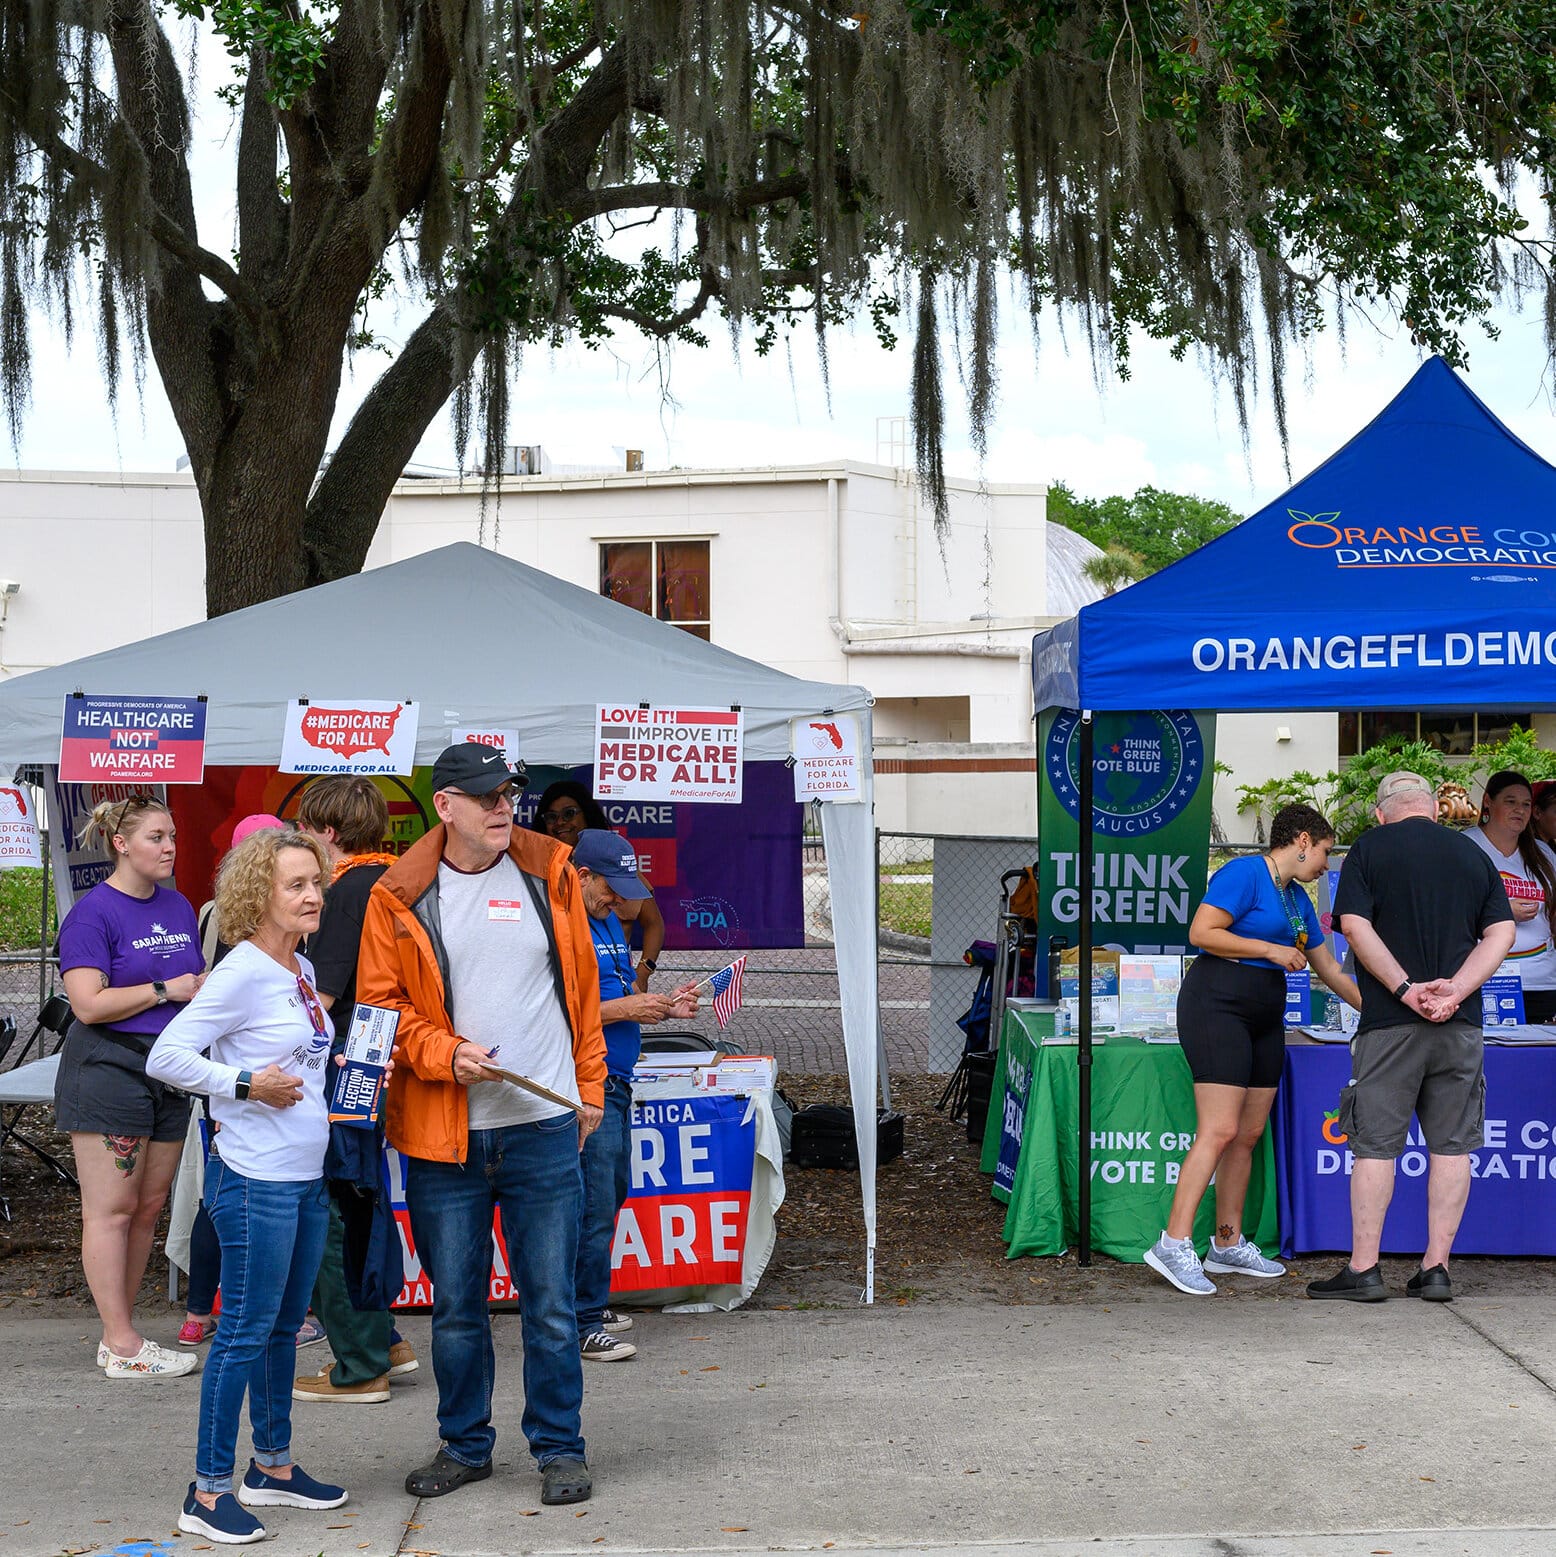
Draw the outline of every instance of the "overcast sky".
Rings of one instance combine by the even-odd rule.
[[[983,467],[974,454],[948,342],[948,472],[998,481],[1064,481],[1087,496],[1129,493],[1144,484],[1220,498],[1245,514],[1268,502],[1354,434],[1400,389],[1422,359],[1405,338],[1353,318],[1344,357],[1332,330],[1316,341],[1309,366],[1295,353],[1288,390],[1291,435],[1289,480],[1266,394],[1255,407],[1246,453],[1230,397],[1197,362],[1173,362],[1164,347],[1137,345],[1133,379],[1097,388],[1080,331],[1045,325],[1038,355],[1020,310],[1007,305],[1000,352],[1000,398]],[[512,394],[511,442],[541,445],[564,463],[605,462],[613,445],[643,448],[648,467],[757,466],[840,459],[886,460],[877,421],[907,413],[910,345],[885,353],[866,328],[830,337],[831,399],[825,394],[812,337],[801,330],[789,352],[735,354],[720,323],[713,324],[707,349],[677,347],[666,361],[632,332],[602,350],[529,351]],[[33,405],[15,463],[22,469],[171,470],[184,447],[150,360],[143,404],[126,383],[117,427],[108,409],[93,339],[81,330],[70,352],[57,333],[40,323],[36,333]],[[1499,314],[1501,341],[1470,337],[1470,386],[1527,442],[1556,461],[1556,432],[1538,316]],[[201,129],[194,165],[203,241],[219,253],[232,249],[229,115],[208,96],[227,77],[226,57],[205,49]],[[367,352],[344,381],[332,443],[386,359]],[[436,419],[417,455],[421,463],[453,468],[455,457],[446,414]],[[415,326],[418,313],[377,317],[384,339],[397,343]]]

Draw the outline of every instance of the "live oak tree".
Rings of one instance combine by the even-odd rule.
[[[1499,288],[1547,286],[1545,240],[1525,229],[1513,197],[1520,181],[1548,200],[1556,115],[1556,9],[1545,1],[1057,0],[765,0],[3,0],[0,15],[0,391],[15,439],[28,406],[31,319],[45,309],[71,330],[87,312],[111,387],[127,357],[138,382],[147,345],[185,439],[206,522],[208,608],[214,614],[359,569],[391,487],[434,417],[451,402],[461,448],[475,435],[487,471],[504,439],[515,353],[575,338],[594,345],[623,325],[690,343],[721,313],[737,345],[767,351],[786,329],[809,326],[825,359],[827,330],[862,315],[888,343],[909,320],[916,460],[930,493],[942,504],[942,325],[967,390],[976,441],[992,411],[999,292],[1006,278],[1034,322],[1050,303],[1078,323],[1100,372],[1126,370],[1133,331],[1165,339],[1226,375],[1240,418],[1262,384],[1281,418],[1285,352],[1340,302],[1399,313],[1422,345],[1462,361],[1466,327],[1483,318]],[[231,54],[233,252],[198,225],[191,162],[196,33]],[[392,301],[413,324],[323,463],[345,359],[375,349],[369,310]]]

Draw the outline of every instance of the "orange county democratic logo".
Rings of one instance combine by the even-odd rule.
[[[1340,1130],[1338,1122],[1339,1108],[1325,1112],[1321,1129],[1323,1139],[1332,1145],[1342,1145],[1348,1141],[1348,1135]]]
[[[1308,512],[1288,507],[1288,541],[1303,550],[1329,552],[1338,568],[1448,566],[1514,566],[1556,568],[1556,533],[1514,525],[1488,525],[1484,523],[1360,523],[1342,524],[1342,511]],[[1522,575],[1474,575],[1478,582],[1534,582]]]

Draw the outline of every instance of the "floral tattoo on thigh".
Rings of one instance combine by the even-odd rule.
[[[103,1138],[105,1148],[113,1155],[116,1168],[128,1177],[134,1173],[144,1138],[136,1136],[105,1134]]]

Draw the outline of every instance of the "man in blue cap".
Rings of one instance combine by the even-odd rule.
[[[584,1361],[629,1360],[637,1349],[606,1326],[630,1327],[630,1319],[618,1318],[607,1309],[612,1275],[611,1252],[615,1222],[629,1190],[631,1075],[640,1053],[641,1026],[694,1016],[698,1005],[695,980],[667,994],[637,992],[626,935],[614,909],[623,902],[646,900],[652,892],[638,877],[632,844],[618,834],[591,828],[580,833],[570,858],[581,885],[599,968],[601,1013],[607,1060],[603,1121],[585,1142],[582,1157],[584,1190],[575,1279],[580,1354]]]

